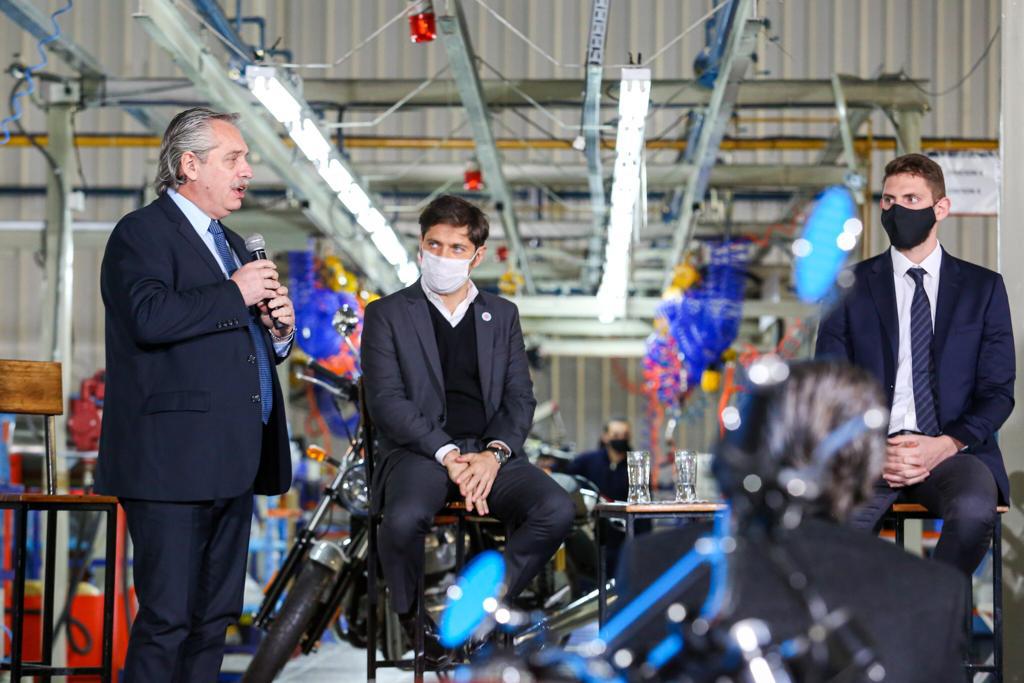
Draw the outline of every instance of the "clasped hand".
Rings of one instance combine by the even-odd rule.
[[[491,452],[461,453],[452,450],[444,459],[444,464],[452,481],[459,486],[460,492],[465,499],[468,512],[474,512],[474,507],[481,516],[489,514],[487,499],[500,466]]]
[[[889,438],[887,442],[886,458],[883,468],[883,479],[893,488],[900,488],[913,485],[924,481],[939,463],[958,452],[957,446],[951,438],[945,435],[934,437],[916,434],[908,434]]]

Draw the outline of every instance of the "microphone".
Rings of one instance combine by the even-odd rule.
[[[258,233],[254,233],[244,240],[245,246],[255,260],[267,260],[268,258],[265,248],[265,241],[262,235]],[[279,330],[286,328],[286,325],[272,316],[271,317],[275,328]],[[269,300],[264,300],[264,304],[268,304],[269,311]]]

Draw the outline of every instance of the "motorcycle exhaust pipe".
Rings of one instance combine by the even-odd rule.
[[[517,648],[539,637],[559,642],[575,630],[598,619],[598,605],[599,591],[596,589],[550,615],[514,636],[513,646]],[[607,585],[606,599],[608,605],[614,604],[616,597],[614,592],[615,582],[613,578]]]

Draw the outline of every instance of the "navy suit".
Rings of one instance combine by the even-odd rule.
[[[101,289],[106,311],[106,392],[95,491],[121,497],[135,548],[134,574],[141,610],[133,628],[126,670],[127,681],[214,680],[219,669],[226,625],[240,612],[253,493],[280,494],[290,487],[291,469],[283,394],[273,372],[273,409],[267,425],[262,424],[256,353],[265,353],[278,362],[268,331],[262,330],[263,348],[255,349],[246,326],[250,315],[237,286],[226,278],[217,261],[173,200],[163,193],[156,201],[122,218],[109,237],[101,269]],[[225,229],[230,246],[243,264],[251,259],[240,236]]]
[[[990,473],[1001,502],[1009,501],[1009,482],[995,434],[1014,407],[1015,354],[1007,294],[1001,275],[957,258],[944,251],[940,272],[932,349],[935,371],[938,421],[941,433],[954,437],[967,446],[966,452],[945,460],[919,485],[897,490],[879,484],[875,494],[888,494],[894,500],[899,494],[909,500],[919,488],[925,489],[920,501],[946,520],[944,538],[962,510],[940,508],[950,504],[951,496],[959,496],[958,486],[970,479],[985,483],[976,463],[983,463]],[[820,324],[815,358],[839,358],[864,368],[878,380],[892,404],[897,365],[899,338],[892,258],[888,251],[853,266],[854,282],[847,295]],[[995,490],[989,500],[962,500],[979,509],[966,514],[984,516],[985,520],[975,520],[985,526],[994,518]],[[987,535],[965,553],[969,556],[976,555]],[[964,569],[969,559],[957,563]],[[861,516],[862,525],[871,521]]]
[[[536,403],[516,306],[512,302],[481,291],[466,314],[473,315],[480,394],[483,398],[485,427],[476,438],[454,439],[445,429],[447,422],[444,375],[431,317],[431,305],[418,282],[367,306],[360,350],[367,407],[378,431],[380,461],[374,466],[372,512],[383,514],[379,532],[382,569],[390,589],[392,606],[398,613],[409,612],[415,603],[415,582],[423,570],[423,538],[443,504],[459,492],[434,456],[444,444],[456,443],[463,452],[477,452],[492,439],[504,441],[514,455],[499,471],[487,500],[491,514],[515,528],[505,547],[509,598],[519,593],[559,546],[570,530],[575,512],[571,499],[557,483],[527,460],[522,448],[530,429]]]

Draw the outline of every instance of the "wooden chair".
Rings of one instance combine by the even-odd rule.
[[[996,507],[997,516],[993,531],[992,543],[993,613],[993,664],[989,665],[970,662],[966,663],[967,672],[971,678],[978,673],[992,673],[996,681],[1001,683],[1003,679],[1003,630],[1002,607],[1002,538],[1001,521],[1002,515],[1009,511],[1009,507],[1000,505]],[[884,518],[895,523],[896,544],[903,548],[905,543],[904,530],[904,522],[908,519],[936,520],[940,518],[921,505],[909,503],[898,503],[893,505]]]
[[[13,548],[14,573],[11,611],[12,635],[9,661],[0,662],[0,671],[11,671],[11,681],[19,681],[26,676],[41,677],[49,681],[51,676],[85,675],[99,676],[104,683],[112,681],[113,672],[112,655],[114,608],[117,498],[105,496],[56,495],[56,466],[57,436],[55,430],[55,417],[64,413],[60,363],[0,360],[0,412],[45,416],[44,493],[0,494],[0,510],[13,510],[15,541]],[[60,667],[52,665],[54,633],[54,586],[57,515],[59,511],[96,511],[106,513],[106,540],[102,648],[101,667]],[[28,551],[27,521],[29,511],[46,511],[44,594],[42,609],[42,648],[40,662],[24,662],[22,656],[24,637],[26,567]]]

